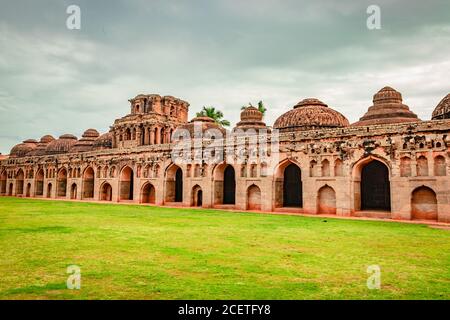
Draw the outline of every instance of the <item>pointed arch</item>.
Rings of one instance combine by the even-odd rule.
[[[154,185],[149,182],[148,182],[144,184],[141,190],[141,198],[140,196],[141,201],[140,202],[142,203],[155,204],[156,194],[156,190],[154,186]]]
[[[203,203],[203,192],[201,187],[197,184],[192,189],[191,202],[191,206],[196,207],[202,207]]]
[[[16,175],[16,195],[23,195],[24,187],[24,171],[21,169],[20,168]]]
[[[46,197],[49,198],[53,197],[52,196],[52,190],[53,186],[52,183],[48,183],[47,188],[47,193]]]
[[[57,194],[57,197],[66,197],[67,193],[67,170],[66,168],[62,168],[58,171],[57,176],[57,186],[56,190]]]
[[[42,168],[38,170],[35,177],[35,196],[43,196],[44,192],[44,171]]]
[[[172,163],[167,167],[165,175],[165,202],[183,202],[183,170],[179,166]]]
[[[261,190],[257,185],[253,184],[247,188],[247,209],[250,210],[261,210],[262,205],[261,202]]]
[[[120,185],[119,200],[124,200],[126,201],[133,200],[134,194],[134,174],[133,169],[129,166],[125,165],[122,169],[120,175]]]
[[[324,159],[321,164],[322,166],[322,176],[329,176],[331,175],[330,170],[330,163],[328,159]]]
[[[100,200],[103,201],[112,201],[112,189],[111,185],[107,182],[105,182],[101,185],[100,190]]]
[[[3,170],[0,176],[0,194],[6,194],[7,192],[7,174],[6,170]]]
[[[31,183],[28,183],[26,187],[26,192],[25,196],[27,197],[31,197]]]
[[[444,156],[440,155],[439,155],[434,158],[434,175],[437,176],[446,176],[446,160]]]
[[[77,199],[77,185],[78,184],[74,183],[71,185],[70,192],[70,199]]]
[[[417,176],[427,176],[429,175],[428,162],[428,158],[422,155],[417,158],[416,164],[417,172]]]
[[[336,214],[336,195],[335,190],[331,187],[327,185],[325,185],[320,188],[318,192],[317,203],[317,213],[320,214]]]
[[[84,170],[83,174],[82,185],[82,199],[93,199],[94,197],[94,190],[95,176],[94,169],[90,166],[89,166]]]
[[[297,207],[299,208],[303,206],[303,199],[302,172],[300,163],[293,159],[285,159],[279,163],[275,169],[274,180],[274,204],[276,208],[285,207]]]
[[[339,158],[335,160],[334,169],[334,175],[337,176],[344,176],[343,163],[343,161]]]
[[[413,190],[411,198],[411,217],[414,221],[415,219],[422,220],[428,220],[437,221],[438,217],[437,196],[433,189],[426,186],[422,186]]]

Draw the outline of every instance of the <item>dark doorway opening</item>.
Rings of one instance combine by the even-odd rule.
[[[228,165],[225,170],[224,173],[223,201],[224,204],[235,204],[235,193],[236,189],[235,172],[234,168],[232,166]]]
[[[202,190],[199,190],[197,193],[197,203],[196,203],[198,207],[201,207],[202,205],[203,194]]]
[[[183,174],[181,168],[178,168],[176,172],[175,183],[175,202],[182,202],[183,200]]]
[[[284,174],[283,197],[283,207],[302,207],[303,203],[302,202],[302,188],[301,171],[299,167],[295,164],[291,164],[285,169]]]
[[[390,191],[389,172],[387,167],[379,161],[373,161],[363,167],[361,175],[361,210],[383,210],[390,211],[391,208],[390,203]]]

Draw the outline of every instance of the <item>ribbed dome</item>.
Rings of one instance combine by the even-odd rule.
[[[42,137],[41,138],[35,149],[28,154],[30,156],[41,156],[46,154],[46,149],[49,143],[55,140],[53,136],[49,135],[46,135]]]
[[[373,106],[369,107],[367,113],[357,122],[351,125],[354,126],[358,126],[378,124],[384,124],[408,122],[415,122],[421,120],[411,111],[408,106],[402,103],[402,97],[401,93],[390,87],[384,87],[373,96]]]
[[[209,117],[205,116],[199,116],[201,117],[196,117],[192,119],[189,123],[177,127],[173,134],[174,138],[181,135],[181,130],[187,130],[192,138],[196,138],[201,137],[199,133],[203,134],[206,131],[210,129],[215,129],[220,130],[225,135],[226,130],[221,126],[215,122],[215,120]],[[201,128],[201,131],[196,132],[196,127]]]
[[[58,139],[53,141],[49,143],[46,149],[46,154],[50,155],[52,154],[56,154],[67,153],[71,148],[77,141],[77,137],[73,135],[69,134],[63,134],[65,135],[61,135]]]
[[[49,135],[45,135],[42,137],[41,138],[39,143],[50,143],[50,142],[55,140],[55,138],[53,136]]]
[[[100,135],[97,130],[93,129],[87,129],[83,134],[81,139],[76,142],[70,150],[69,152],[71,153],[75,153],[91,151],[93,149],[93,145],[95,141]]]
[[[28,139],[17,145],[12,148],[10,152],[10,157],[22,157],[26,156],[35,149],[36,149],[38,143],[36,140],[32,139]]]
[[[112,144],[113,134],[110,132],[100,135],[93,143],[93,148],[91,149],[96,150],[110,149],[112,148]]]
[[[445,119],[450,119],[450,93],[442,99],[436,107],[432,114],[432,120]]]
[[[262,121],[263,117],[263,113],[259,111],[256,107],[250,106],[248,106],[242,111],[240,116],[241,120],[241,121],[237,123],[235,128],[234,130],[240,129],[246,131],[244,130],[254,129],[254,130],[267,128],[266,124]]]
[[[282,115],[275,121],[274,128],[278,129],[282,132],[291,131],[316,129],[317,128],[327,128],[344,127],[349,125],[348,120],[340,113],[330,108],[324,103],[317,99],[313,98],[309,98],[301,101],[296,105],[295,104],[294,109],[287,112]]]

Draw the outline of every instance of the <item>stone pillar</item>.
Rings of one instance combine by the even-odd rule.
[[[156,144],[161,144],[161,128],[158,127],[156,131]]]
[[[154,144],[155,140],[154,142],[155,136],[154,127],[152,127],[147,130],[151,131],[149,132],[150,140],[150,144]]]

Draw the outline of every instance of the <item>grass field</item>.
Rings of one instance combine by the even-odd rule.
[[[408,299],[450,299],[450,231],[403,223],[348,220],[187,209],[176,209],[152,207],[4,198],[0,198],[0,299]],[[66,267],[73,264],[81,266],[81,290],[66,289]],[[366,285],[367,266],[375,264],[381,266],[381,290],[369,290]]]

